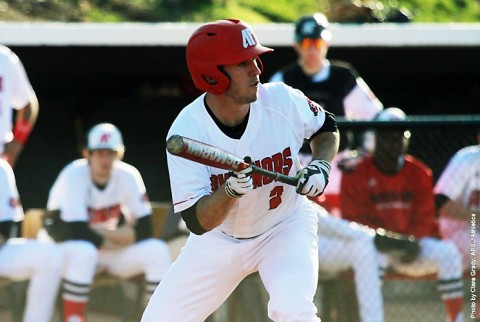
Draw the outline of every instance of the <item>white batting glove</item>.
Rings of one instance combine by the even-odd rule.
[[[252,167],[248,167],[242,171],[236,172],[232,172],[230,176],[227,180],[225,184],[225,193],[232,198],[240,198],[248,192],[253,190],[253,180],[251,176],[252,172]]]
[[[297,193],[311,197],[320,196],[323,192],[328,183],[328,180],[331,167],[327,161],[323,160],[313,160],[308,167],[302,169],[297,172],[297,176],[299,179],[296,190]]]

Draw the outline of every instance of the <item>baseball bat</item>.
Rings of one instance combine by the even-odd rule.
[[[226,151],[208,144],[192,139],[178,135],[172,135],[167,140],[166,147],[168,152],[174,155],[196,162],[218,168],[234,171],[240,171],[250,167],[252,168],[252,172],[292,186],[297,186],[298,178],[285,175],[280,173],[267,170],[248,163],[236,156]]]

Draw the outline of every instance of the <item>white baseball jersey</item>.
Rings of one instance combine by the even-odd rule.
[[[435,194],[444,194],[452,200],[455,200],[461,203],[466,207],[478,212],[480,209],[480,145],[477,145],[464,148],[457,152],[452,158],[438,180],[435,187]]]
[[[292,176],[299,170],[297,156],[305,137],[309,138],[320,129],[325,120],[325,113],[322,107],[306,98],[301,92],[282,83],[259,84],[258,99],[251,104],[248,124],[245,131],[240,139],[233,139],[225,135],[215,124],[204,105],[204,94],[182,110],[168,132],[168,137],[177,134],[218,147],[240,157],[250,156],[257,166]],[[231,236],[242,238],[256,236],[261,234],[277,224],[302,204],[308,202],[306,198],[296,193],[295,187],[280,183],[268,178],[254,175],[254,191],[250,192],[238,200],[239,206],[231,209],[224,221],[217,229]],[[219,188],[228,179],[228,171],[203,165],[167,153],[173,202],[175,212],[180,212],[190,207],[202,197]]]
[[[480,145],[466,147],[460,150],[452,157],[438,180],[434,189],[435,194],[443,194],[451,199],[459,202],[477,214],[480,210]],[[464,267],[470,267],[472,256],[470,252],[470,247],[465,247],[472,244],[472,240],[471,229],[472,225],[471,221],[445,217],[441,216],[439,220],[441,233],[444,238],[452,241],[462,253]],[[475,235],[475,243],[477,254],[480,250],[480,234]],[[476,230],[479,231],[478,218],[472,216],[473,222],[476,222]],[[480,266],[478,260],[476,266]]]
[[[12,116],[13,118],[12,108],[21,109],[26,106],[34,94],[33,90],[23,66],[17,55],[8,48],[4,46],[0,45],[0,154],[3,154],[4,144],[9,142],[13,139],[12,126]]]
[[[5,159],[0,158],[0,221],[13,221],[18,222],[24,219],[24,215],[23,209],[21,205],[13,171],[9,163]]]
[[[119,160],[115,161],[111,176],[106,186],[102,189],[93,184],[90,168],[86,159],[79,159],[69,164],[62,170],[50,191],[47,208],[51,210],[60,210],[62,219],[66,221],[89,221],[92,228],[98,228],[102,227],[115,229],[123,213],[127,222],[132,222],[136,219],[152,213],[145,186],[142,177],[136,168]]]

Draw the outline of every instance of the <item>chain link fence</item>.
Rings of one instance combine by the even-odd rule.
[[[340,119],[338,123],[340,131],[350,131],[353,135],[355,145],[360,147],[363,134],[369,130],[388,130],[408,129],[411,135],[408,152],[432,169],[434,185],[451,158],[458,150],[465,147],[479,144],[476,137],[480,132],[480,116],[466,115],[435,116],[411,116],[407,121],[399,122],[352,122]],[[445,302],[439,291],[438,277],[436,273],[413,277],[399,274],[388,269],[382,281],[381,291],[383,299],[385,322],[404,322],[419,321],[426,322],[449,321]],[[355,277],[355,272],[351,270],[346,272],[342,271],[332,275],[320,275],[320,281],[316,297],[317,304],[323,322],[350,322],[361,321],[359,304],[354,280],[362,276]],[[477,308],[476,267],[463,267],[464,321],[470,321]],[[364,298],[362,302],[368,306],[374,302]],[[416,185],[416,178],[411,178],[411,185]],[[338,253],[345,251],[338,249]]]

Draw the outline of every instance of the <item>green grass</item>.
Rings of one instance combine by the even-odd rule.
[[[200,22],[211,21],[223,18],[238,18],[251,23],[276,22],[294,22],[299,16],[319,11],[326,13],[338,3],[346,0],[61,0],[38,0],[34,1],[14,0],[7,0],[7,10],[0,13],[0,20],[18,19],[19,16],[26,16],[33,21],[74,21],[107,22],[135,21],[142,22]],[[412,22],[480,22],[480,0],[385,0],[381,2],[385,9],[392,7],[403,7],[409,10],[413,15]],[[373,4],[375,0],[366,0],[363,2]]]

